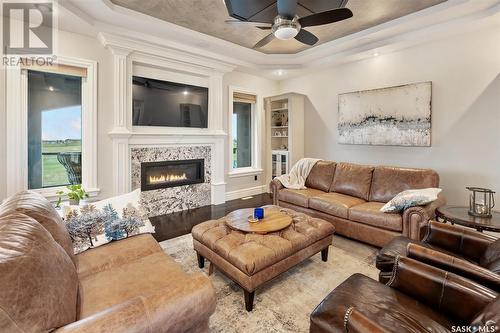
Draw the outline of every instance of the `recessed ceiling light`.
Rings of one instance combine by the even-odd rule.
[[[279,69],[274,72],[276,74],[274,75],[281,76],[285,75],[286,72],[284,71],[285,70]]]
[[[373,56],[376,57],[379,55],[378,51],[374,51]]]
[[[188,91],[186,89],[183,93],[184,95],[188,95]]]
[[[54,87],[53,86],[49,86],[48,90],[49,88],[49,91],[52,91],[50,92],[54,91]]]

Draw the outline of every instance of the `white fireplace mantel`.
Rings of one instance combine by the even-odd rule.
[[[131,165],[130,148],[135,147],[167,147],[176,146],[207,145],[211,146],[212,162],[212,174],[211,195],[212,204],[219,204],[225,202],[224,157],[224,145],[226,134],[223,128],[223,74],[234,70],[234,65],[171,49],[167,47],[112,34],[100,33],[98,38],[104,46],[110,50],[113,56],[113,94],[114,108],[113,127],[109,134],[113,142],[113,190],[115,195],[131,191]],[[195,78],[204,78],[208,84],[209,93],[208,118],[208,128],[204,129],[188,128],[166,128],[132,126],[132,75],[134,66],[147,66],[156,69],[180,73]]]

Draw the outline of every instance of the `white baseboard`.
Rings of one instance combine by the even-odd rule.
[[[239,190],[228,192],[227,191],[225,195],[226,201],[233,200],[245,197],[259,194],[267,192],[267,189],[268,185],[261,185],[255,187],[247,188]]]

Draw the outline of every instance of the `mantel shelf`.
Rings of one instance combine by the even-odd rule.
[[[271,126],[271,128],[288,128],[288,126]]]
[[[277,109],[271,109],[271,112],[287,111],[288,111],[288,108],[279,108]]]

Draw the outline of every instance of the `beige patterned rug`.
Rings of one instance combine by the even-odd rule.
[[[210,278],[216,290],[217,296],[217,308],[210,322],[211,332],[235,332],[239,333],[268,332],[309,332],[309,315],[313,310],[329,292],[351,275],[355,273],[362,273],[377,280],[378,271],[374,265],[375,256],[377,249],[373,247],[338,236],[334,236],[333,246],[330,250],[328,262],[322,262],[319,253],[266,284],[256,291],[253,312],[246,312],[244,305],[243,291],[233,282],[215,269],[214,273]],[[180,263],[186,272],[195,272],[199,271],[195,252],[192,247],[192,238],[190,234],[159,243],[166,253]],[[208,274],[208,263],[203,271]]]

